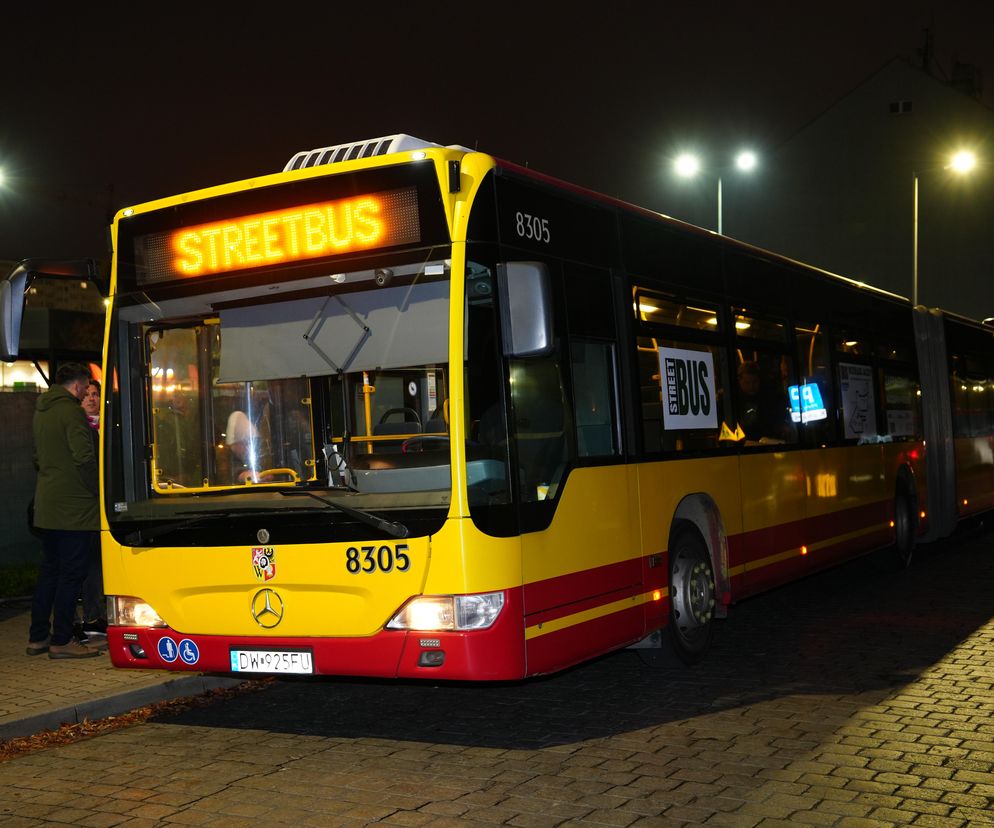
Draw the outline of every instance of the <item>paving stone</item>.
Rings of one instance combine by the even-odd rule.
[[[990,824],[994,797],[994,606],[993,535],[924,550],[898,580],[882,553],[739,604],[717,629],[712,653],[697,667],[647,667],[635,653],[619,653],[542,680],[493,686],[323,680],[277,682],[258,693],[0,763],[0,825],[45,824],[59,815],[99,826],[292,824],[296,827],[335,825],[458,826],[498,824],[529,828],[564,825],[639,826],[840,826]]]

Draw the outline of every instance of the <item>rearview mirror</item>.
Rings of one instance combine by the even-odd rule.
[[[5,361],[16,360],[19,352],[20,330],[24,304],[24,296],[28,273],[21,263],[0,284],[0,357]]]
[[[67,261],[40,259],[25,259],[17,264],[7,277],[0,284],[0,357],[5,361],[16,361],[19,351],[20,332],[24,305],[24,294],[30,280],[37,276],[78,281],[91,281],[97,285],[102,295],[107,296],[108,279],[101,273],[96,261],[89,259]]]
[[[504,355],[514,357],[540,356],[550,353],[553,347],[551,293],[548,269],[544,263],[527,261],[498,264],[497,275]]]

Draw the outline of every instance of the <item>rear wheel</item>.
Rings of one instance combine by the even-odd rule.
[[[909,567],[916,547],[918,518],[917,501],[909,484],[903,483],[899,485],[895,500],[895,510],[894,514],[895,530],[895,541],[894,548],[901,568]]]
[[[702,658],[712,638],[715,602],[715,585],[708,549],[698,533],[692,530],[686,530],[678,534],[670,552],[670,635],[673,646],[680,659],[688,664],[696,663]]]

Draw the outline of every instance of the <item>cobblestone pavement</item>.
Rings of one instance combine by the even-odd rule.
[[[202,692],[207,689],[235,685],[235,679],[204,676],[198,673],[181,674],[155,670],[119,670],[113,667],[106,652],[95,658],[75,660],[53,660],[44,655],[28,657],[25,653],[30,623],[30,601],[0,602],[0,740],[27,735],[65,723],[76,723],[84,719],[118,714],[148,703]],[[0,804],[0,826],[4,811]]]
[[[443,685],[341,680],[284,681],[223,703],[0,764],[0,825],[9,826],[68,823],[93,826],[182,824],[234,826],[264,824],[434,826],[500,824],[525,828],[580,824],[612,826],[700,825],[963,826],[994,822],[994,537],[978,534],[921,551],[909,572],[897,572],[884,552],[743,603],[720,626],[707,661],[695,668],[646,665],[635,651],[622,652],[546,679],[502,685]]]

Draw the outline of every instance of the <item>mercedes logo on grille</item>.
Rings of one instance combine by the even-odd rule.
[[[263,545],[267,544],[270,538],[270,533],[264,528],[258,530],[257,535],[258,542]]]
[[[284,612],[284,603],[276,591],[268,588],[257,591],[252,600],[251,609],[254,620],[262,627],[266,629],[274,628],[281,622]]]

